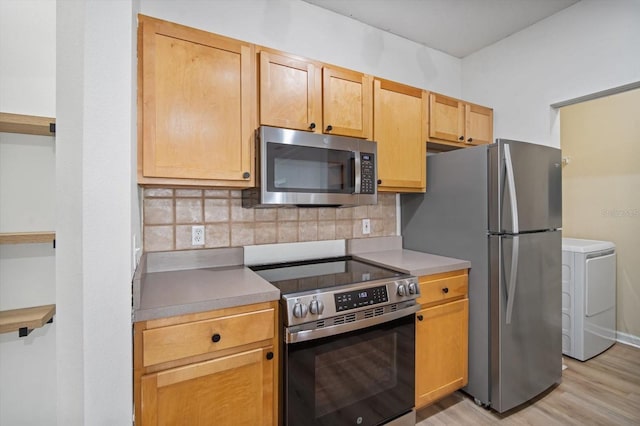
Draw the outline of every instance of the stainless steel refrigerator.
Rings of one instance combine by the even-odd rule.
[[[475,398],[476,403],[504,412],[536,396],[561,380],[562,365],[561,294],[561,158],[559,149],[531,143],[500,139],[493,144],[435,154],[427,156],[427,192],[422,194],[402,194],[401,199],[403,248],[469,260],[471,264],[469,276],[469,383],[463,390]]]

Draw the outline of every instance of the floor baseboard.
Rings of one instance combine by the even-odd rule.
[[[618,331],[617,334],[617,341],[637,348],[640,348],[640,337],[636,336],[626,333]]]

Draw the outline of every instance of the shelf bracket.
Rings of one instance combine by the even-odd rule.
[[[26,327],[22,327],[18,329],[18,333],[19,337],[25,337],[29,335],[33,330],[34,329]],[[53,317],[52,317],[45,323],[49,324],[53,323]]]
[[[20,329],[19,327],[18,333],[19,337],[25,337],[29,335],[33,330],[34,329],[30,329],[27,327],[21,327]]]

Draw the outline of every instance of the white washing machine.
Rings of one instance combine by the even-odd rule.
[[[565,355],[584,361],[602,352],[614,344],[616,337],[616,257],[615,244],[611,242],[570,238],[562,238],[562,245],[562,350]]]

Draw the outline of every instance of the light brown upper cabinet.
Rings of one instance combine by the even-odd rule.
[[[251,44],[149,17],[139,14],[138,55],[138,183],[145,184],[193,185],[232,187],[250,187],[254,181],[253,171],[254,131],[257,125],[255,106],[256,87],[255,70],[255,48]]]
[[[260,124],[308,131],[369,139],[372,131],[372,77],[361,73],[323,64],[280,52],[264,49],[259,52],[260,96],[259,106]]]
[[[378,145],[378,167],[379,191],[398,192],[424,192],[426,188],[426,146],[428,122],[428,104],[426,91],[412,87],[376,78],[374,82],[374,139]]]
[[[328,133],[370,139],[372,132],[372,98],[373,94],[372,77],[361,73],[340,68],[324,66],[322,71],[323,75],[323,132]]]
[[[429,141],[445,144],[454,147],[461,147],[469,145],[491,144],[493,137],[493,110],[489,108],[435,93],[429,93],[429,100],[430,111],[429,116],[430,125],[429,134]]]

